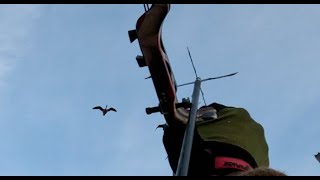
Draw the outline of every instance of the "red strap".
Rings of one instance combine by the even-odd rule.
[[[215,169],[223,169],[227,168],[236,169],[244,171],[247,170],[252,169],[252,168],[249,163],[246,162],[240,159],[236,158],[220,156],[219,156],[215,158]]]

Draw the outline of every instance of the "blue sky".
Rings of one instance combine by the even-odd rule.
[[[148,68],[139,68],[135,58],[140,52],[137,42],[130,44],[127,32],[135,27],[136,20],[144,11],[143,6],[139,4],[122,5],[107,4],[103,5],[0,5],[0,175],[156,175],[172,176],[162,141],[163,130],[154,131],[156,126],[165,121],[161,114],[145,115],[145,108],[159,104],[151,79],[145,80],[149,75]],[[187,46],[189,47],[199,75],[202,79],[236,72],[240,73],[233,77],[203,83],[202,86],[207,103],[216,102],[228,105],[246,108],[256,120],[264,126],[270,150],[270,162],[272,167],[292,175],[320,175],[320,165],[314,156],[320,149],[320,145],[317,140],[320,135],[319,127],[320,87],[318,80],[320,76],[319,66],[320,52],[320,5],[315,5],[191,5],[173,5],[163,25],[163,40],[178,84],[196,80],[188,57]],[[117,109],[117,113],[112,112],[103,117],[100,112],[92,110],[93,106],[106,104]],[[178,88],[178,98],[191,97],[193,86]]]

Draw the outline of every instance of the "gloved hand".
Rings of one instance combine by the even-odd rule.
[[[221,111],[221,110],[227,108],[231,108],[224,105],[216,103],[213,103],[207,106],[203,106],[199,108],[197,115],[197,121],[200,121],[205,120],[203,121],[217,119],[217,113]]]

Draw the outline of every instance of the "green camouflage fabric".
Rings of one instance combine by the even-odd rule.
[[[263,127],[253,119],[250,115],[246,109],[240,108],[227,107],[217,112],[218,118],[214,120],[198,121],[197,124],[197,129],[200,135],[204,141],[215,141],[219,142],[228,143],[240,147],[250,153],[256,162],[259,167],[269,167],[268,146],[266,141]]]

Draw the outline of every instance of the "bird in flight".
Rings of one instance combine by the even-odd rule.
[[[319,152],[316,156],[315,154],[315,158],[320,162],[320,154]]]
[[[107,108],[107,104],[105,108],[100,107],[102,106],[97,106],[92,109],[98,109],[102,111],[103,112],[103,116],[105,116],[108,111],[113,111],[117,112],[117,110],[111,107],[112,108]]]
[[[157,130],[159,128],[163,128],[163,130],[167,130],[165,129],[169,126],[166,124],[167,123],[158,125],[156,129],[154,130]]]

